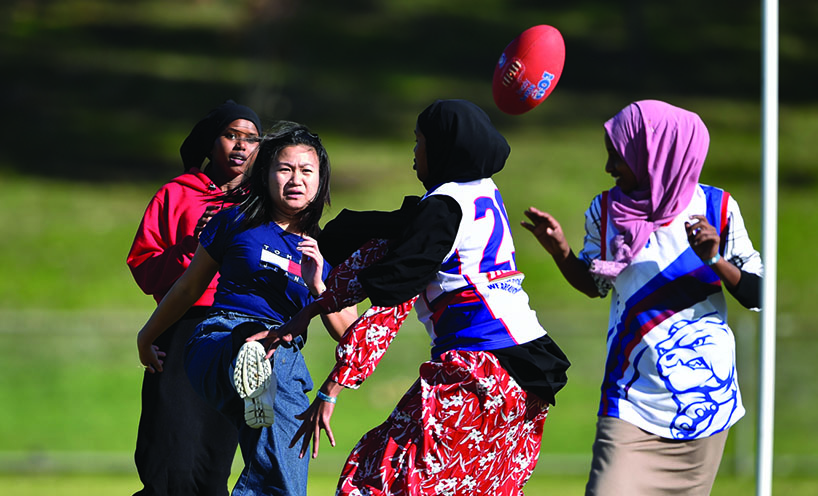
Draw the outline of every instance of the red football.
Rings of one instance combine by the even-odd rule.
[[[505,48],[495,68],[492,83],[492,90],[495,103],[500,110],[508,114],[517,115],[530,111],[544,101],[553,91],[561,75],[565,59],[565,46],[561,33],[554,27],[547,25],[538,25],[525,30]]]

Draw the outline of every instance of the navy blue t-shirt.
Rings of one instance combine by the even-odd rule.
[[[286,322],[299,310],[314,299],[301,276],[301,254],[297,249],[298,243],[302,240],[300,236],[286,232],[274,222],[267,223],[249,230],[242,230],[237,219],[239,212],[238,208],[231,208],[220,212],[211,219],[200,235],[199,242],[220,266],[220,275],[213,308],[244,313]],[[332,267],[325,261],[321,278],[326,278]]]

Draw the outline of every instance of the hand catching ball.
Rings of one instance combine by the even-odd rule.
[[[511,115],[519,115],[531,110],[543,102],[553,91],[561,75],[565,59],[565,46],[561,33],[554,27],[547,25],[538,25],[525,30],[505,48],[495,68],[492,83],[492,90],[495,103],[500,110]]]

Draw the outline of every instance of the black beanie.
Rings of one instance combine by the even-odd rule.
[[[259,134],[262,130],[260,119],[254,111],[246,106],[238,104],[232,100],[227,100],[226,102],[213,109],[195,125],[181,146],[180,151],[184,167],[186,172],[194,167],[200,167],[211,151],[215,140],[228,124],[238,119],[244,119],[254,123]]]

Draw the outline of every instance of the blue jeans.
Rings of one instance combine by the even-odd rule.
[[[194,389],[235,424],[239,434],[239,444],[245,466],[232,492],[232,496],[279,495],[284,496],[306,496],[309,455],[299,459],[300,444],[290,449],[289,444],[302,422],[293,417],[306,410],[310,403],[305,393],[312,390],[313,384],[300,350],[301,344],[277,347],[272,359],[276,385],[274,413],[275,419],[272,426],[256,429],[247,426],[244,419],[244,403],[233,387],[230,371],[243,338],[234,339],[233,329],[245,322],[261,322],[268,326],[275,324],[256,317],[235,313],[222,312],[209,317],[201,323],[186,346],[185,369]]]

